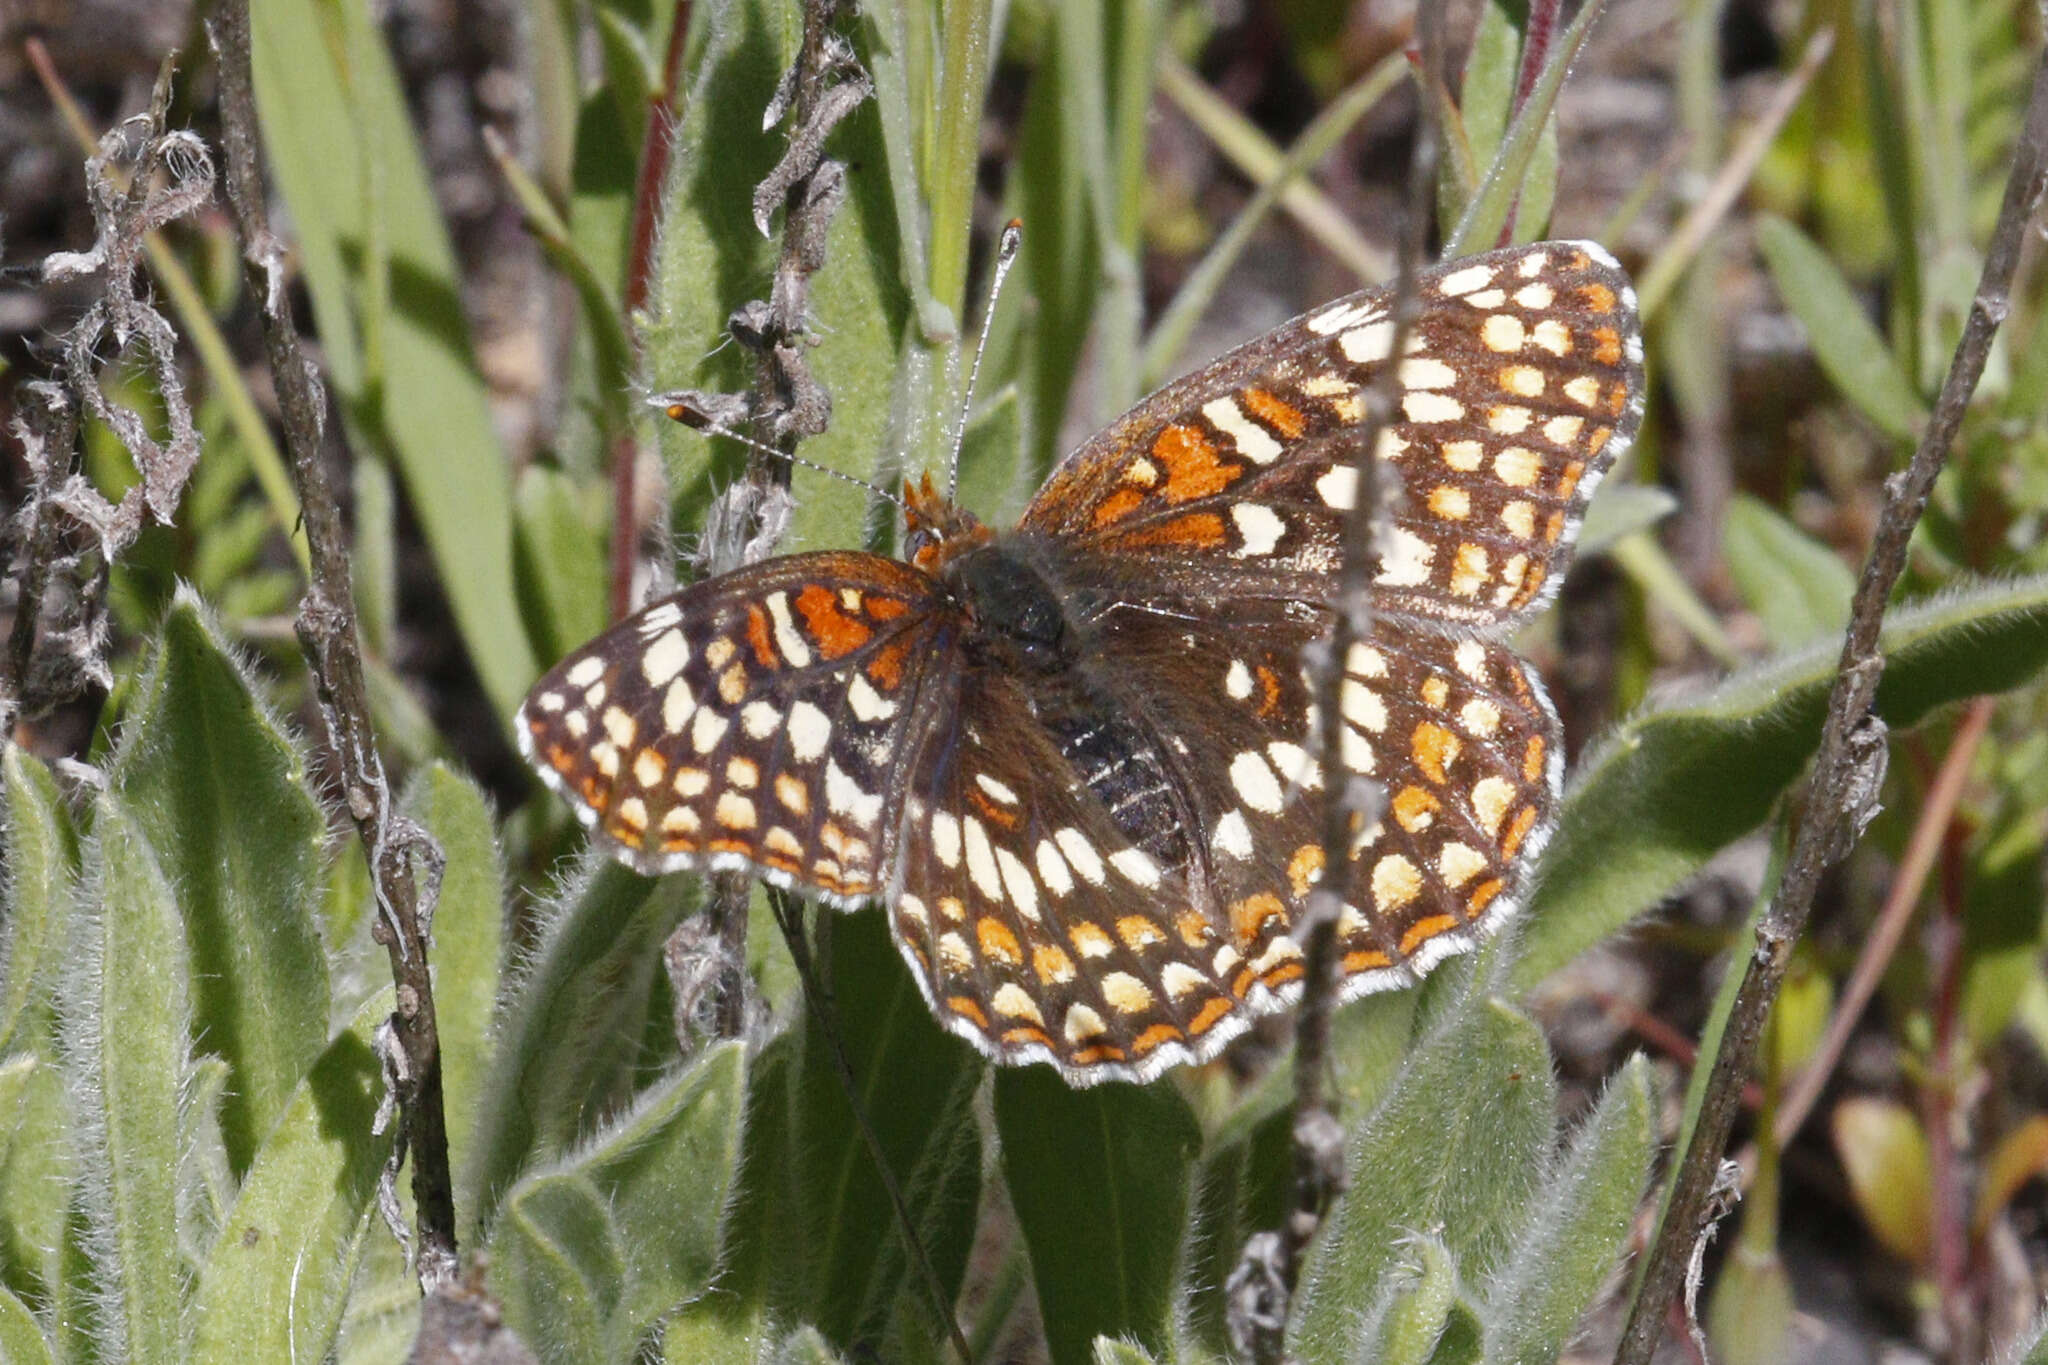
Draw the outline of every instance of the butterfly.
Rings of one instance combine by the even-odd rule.
[[[1369,289],[1310,311],[1153,394],[1061,461],[1011,530],[994,530],[923,483],[907,488],[902,558],[841,550],[790,554],[695,583],[644,608],[564,659],[537,684],[515,721],[524,752],[615,856],[644,873],[737,867],[842,909],[879,901],[903,957],[938,1020],[998,1063],[1050,1062],[1070,1084],[1144,1079],[1214,1055],[1256,1018],[1296,999],[1305,967],[1296,929],[1311,888],[1331,874],[1316,829],[1327,774],[1309,747],[1318,725],[1302,652],[1327,634],[1369,389],[1385,366],[1398,365],[1397,404],[1373,454],[1396,483],[1371,578],[1371,630],[1343,660],[1339,765],[1382,785],[1383,817],[1351,822],[1336,943],[1345,998],[1407,984],[1513,916],[1555,815],[1562,771],[1559,725],[1534,671],[1502,642],[1555,593],[1593,487],[1637,432],[1643,405],[1642,344],[1634,292],[1612,256],[1588,242],[1541,242],[1441,264],[1419,273],[1405,353],[1395,358],[1391,291]]]

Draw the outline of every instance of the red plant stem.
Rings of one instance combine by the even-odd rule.
[[[1960,1019],[1964,961],[1963,830],[1960,821],[1950,821],[1942,841],[1939,914],[1929,925],[1929,955],[1934,984],[1932,1007],[1934,1037],[1929,1075],[1921,1093],[1923,1118],[1928,1140],[1931,1190],[1931,1271],[1947,1332],[1946,1359],[1959,1362],[1976,1359],[1973,1305],[1968,1263],[1969,1247],[1964,1180],[1956,1137]]]
[[[651,97],[636,182],[629,259],[622,293],[624,321],[639,364],[641,338],[635,321],[647,300],[659,215],[659,201],[672,153],[679,111],[675,100],[690,26],[692,0],[677,0],[664,58],[661,87]],[[610,619],[617,622],[631,611],[633,579],[640,533],[636,490],[640,443],[629,429],[614,436],[610,457],[613,486],[613,532],[609,599]]]
[[[1531,0],[1524,36],[1523,49],[1509,121],[1519,114],[1531,95],[1548,58],[1560,16],[1561,0]],[[1510,205],[1496,246],[1504,247],[1512,244],[1519,204],[1518,196]]]

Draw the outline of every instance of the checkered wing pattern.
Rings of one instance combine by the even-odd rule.
[[[1538,609],[1562,577],[1580,516],[1599,477],[1634,437],[1642,410],[1641,340],[1633,290],[1611,256],[1593,243],[1553,242],[1502,250],[1433,267],[1417,278],[1418,313],[1401,362],[1398,410],[1379,440],[1377,456],[1398,474],[1401,490],[1376,580],[1375,609],[1439,628],[1499,634]],[[1352,452],[1374,378],[1392,359],[1391,295],[1380,288],[1350,296],[1288,323],[1152,396],[1063,461],[1026,513],[1023,526],[1136,563],[1150,560],[1223,593],[1261,592],[1314,600],[1327,597],[1340,556],[1341,515],[1356,497]]]
[[[912,704],[955,615],[928,576],[893,560],[860,553],[820,553],[776,559],[688,587],[643,609],[563,660],[537,684],[516,718],[517,737],[538,771],[630,865],[650,875],[686,868],[746,866],[773,880],[851,906],[878,891],[888,867],[901,800],[897,755],[915,746],[914,734],[936,716]]]
[[[1254,1019],[1298,995],[1304,951],[1292,932],[1325,865],[1316,827],[1322,775],[1304,748],[1304,718],[1314,719],[1300,653],[1327,620],[1270,604],[1204,630],[1157,611],[1113,611],[1114,667],[1086,681],[1101,715],[1129,727],[1127,744],[1060,743],[1074,728],[1040,723],[1048,709],[998,673],[968,672],[954,704],[962,725],[935,733],[912,778],[892,924],[930,1003],[945,1025],[1003,1061],[1051,1060],[1072,1080],[1149,1079],[1170,1066],[1212,1055]],[[1347,996],[1414,982],[1423,971],[1513,912],[1529,858],[1549,830],[1560,770],[1548,708],[1521,661],[1499,645],[1385,628],[1352,652],[1343,697],[1345,759],[1386,785],[1389,813],[1351,843],[1338,943]],[[1157,767],[1169,784],[1148,817],[1144,787],[1114,804],[1089,799],[1110,768]],[[1161,821],[1198,833],[1174,859]]]
[[[1586,499],[1640,422],[1642,348],[1633,292],[1610,256],[1590,243],[1541,243],[1448,263],[1420,273],[1412,335],[1396,357],[1388,292],[1369,290],[1303,316],[1154,395],[1061,463],[1014,531],[997,535],[923,486],[907,496],[907,563],[852,552],[787,556],[685,589],[597,638],[541,679],[516,722],[529,758],[623,860],[642,871],[739,866],[844,907],[879,899],[930,1005],[944,1024],[999,1061],[1050,1061],[1070,1083],[1141,1078],[1201,1058],[1299,991],[1305,898],[1329,874],[1342,883],[1338,944],[1347,996],[1408,982],[1512,915],[1558,802],[1558,726],[1531,670],[1498,640],[1541,605],[1563,575]],[[1310,753],[1319,728],[1302,654],[1327,633],[1368,390],[1394,364],[1399,402],[1374,454],[1398,487],[1372,583],[1372,630],[1344,662],[1337,762],[1384,788],[1383,815],[1353,829],[1340,872],[1328,873],[1317,827],[1326,773]]]

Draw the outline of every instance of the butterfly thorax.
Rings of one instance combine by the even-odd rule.
[[[1184,870],[1194,850],[1185,835],[1191,821],[1156,726],[1104,661],[1117,657],[1096,637],[1103,628],[1097,613],[1087,609],[1097,594],[1072,578],[1073,565],[1045,540],[1024,531],[986,537],[941,561],[939,576],[962,608],[969,627],[961,646],[966,661],[984,676],[1021,690],[1028,713],[1052,740],[1074,777],[1100,801],[1119,832],[1163,866]]]

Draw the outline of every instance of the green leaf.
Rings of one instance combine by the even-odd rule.
[[[0,1358],[12,1365],[48,1365],[53,1359],[50,1346],[34,1316],[16,1295],[0,1287]]]
[[[534,464],[521,475],[517,493],[520,586],[539,648],[546,658],[558,658],[605,629],[608,610],[607,509],[597,485],[588,490],[601,496],[592,499],[566,474]]]
[[[848,1355],[870,1350],[889,1360],[934,1358],[947,1331],[936,1319],[926,1281],[906,1252],[898,1220],[848,1105],[828,1041],[807,1009],[791,1031],[755,1059],[741,1184],[727,1228],[726,1273],[720,1283],[736,1296],[736,1306],[781,1321],[808,1320]],[[972,1051],[938,1027],[891,941],[882,916],[864,912],[847,915],[820,910],[814,936],[847,1059],[862,1104],[951,1306],[964,1274],[980,1187],[981,1141],[972,1103],[984,1069]]]
[[[279,0],[252,7],[252,57],[259,118],[270,169],[290,211],[323,351],[356,450],[390,459],[404,480],[471,662],[502,724],[506,723],[539,670],[519,617],[514,593],[511,494],[506,459],[492,424],[488,394],[467,338],[457,266],[415,139],[408,107],[374,17],[364,0]]]
[[[1289,1342],[1294,1357],[1310,1362],[1347,1359],[1359,1307],[1374,1302],[1399,1266],[1403,1236],[1426,1229],[1440,1238],[1466,1277],[1485,1276],[1506,1249],[1515,1224],[1536,1189],[1552,1134],[1555,1087],[1540,1029],[1491,995],[1492,954],[1483,954],[1476,962],[1440,969],[1428,988],[1437,1007],[1425,1002],[1426,1033],[1371,1115],[1353,1130],[1347,1147],[1348,1191],[1333,1207],[1306,1261]]]
[[[1551,124],[1557,95],[1596,18],[1603,8],[1603,0],[1589,0],[1556,41],[1526,101],[1516,114],[1488,170],[1454,230],[1446,237],[1441,258],[1448,260],[1488,249],[1496,243],[1511,211],[1531,180],[1531,172],[1546,128]]]
[[[490,1240],[492,1280],[510,1323],[544,1361],[629,1361],[662,1314],[703,1292],[717,1266],[717,1232],[739,1147],[744,1048],[725,1042],[650,1089],[584,1147],[522,1177],[507,1196]]]
[[[111,793],[96,801],[92,839],[87,849],[72,986],[67,989],[66,1052],[87,1107],[82,1170],[90,1256],[108,1307],[100,1326],[103,1353],[110,1359],[179,1360],[185,1356],[184,1310],[189,1267],[181,1234],[181,1105],[190,1076],[187,936],[167,874],[133,812]]]
[[[1537,1363],[1554,1361],[1612,1273],[1645,1190],[1654,1140],[1654,1101],[1648,1064],[1635,1056],[1611,1079],[1601,1100],[1543,1182],[1506,1259],[1488,1279],[1484,1289],[1487,1361]]]
[[[110,783],[155,851],[176,894],[192,959],[196,1036],[233,1067],[234,1079],[221,1120],[233,1168],[242,1171],[327,1038],[329,998],[327,966],[317,924],[326,823],[307,790],[303,756],[255,694],[251,682],[221,643],[212,622],[194,598],[182,589],[164,620],[154,655],[137,684],[109,768]]]
[[[1840,649],[1830,640],[1748,669],[1697,697],[1659,701],[1623,722],[1581,765],[1566,794],[1557,834],[1545,850],[1514,977],[1518,989],[1532,986],[1672,892],[1722,846],[1756,828],[1799,773],[1816,741]],[[1935,707],[1969,696],[2019,687],[2048,663],[2048,576],[1994,583],[1975,582],[1921,603],[1892,609],[1880,641],[1889,664],[1877,696],[1877,710],[1896,731],[1912,726]]]
[[[1851,1197],[1877,1241],[1892,1255],[1913,1266],[1925,1266],[1931,1251],[1934,1224],[1931,1164],[1928,1140],[1914,1111],[1895,1101],[1869,1096],[1851,1096],[1834,1107],[1831,1124],[1834,1146],[1848,1180]]]
[[[0,1126],[7,1138],[0,1150],[0,1282],[40,1302],[49,1302],[63,1283],[66,1225],[71,1212],[76,1136],[72,1121],[71,1097],[60,1067],[54,1064],[55,1039],[46,1039],[47,1056],[15,1055],[4,1063],[8,1088]]]
[[[333,1345],[356,1266],[359,1236],[394,1136],[370,1132],[384,1086],[371,1035],[394,1009],[388,986],[360,1008],[353,1021],[319,1056],[259,1150],[197,1279],[197,1334],[190,1360],[234,1365],[247,1360],[316,1360],[325,1358]]]
[[[1656,486],[1621,482],[1611,479],[1602,483],[1588,506],[1578,541],[1579,553],[1585,557],[1600,553],[1624,537],[1647,530],[1677,509],[1679,500],[1667,490]]]
[[[1773,647],[1781,651],[1798,647],[1824,636],[1839,640],[1848,621],[1855,582],[1851,570],[1835,552],[1806,535],[1773,507],[1747,494],[1739,493],[1732,498],[1725,513],[1724,550],[1729,569],[1739,591],[1761,621]]]
[[[466,1241],[489,1227],[499,1199],[532,1159],[560,1154],[631,1090],[634,1060],[625,1040],[638,1038],[667,936],[698,899],[698,882],[682,876],[650,881],[593,849],[584,855],[567,886],[540,911],[533,955],[507,986],[493,1032],[498,1042],[482,1092],[470,1156],[464,1165],[458,1202],[475,1220]]]
[[[461,1170],[473,1150],[480,1098],[490,1059],[492,1017],[500,986],[500,965],[503,958],[504,884],[491,814],[484,794],[469,778],[437,762],[419,772],[408,787],[401,809],[426,828],[441,846],[445,864],[433,920],[434,998],[443,1069],[443,1093],[451,1161]],[[458,1226],[470,1226],[470,1210],[458,1203]]]
[[[1458,1303],[1458,1274],[1456,1261],[1440,1241],[1422,1232],[1403,1238],[1400,1262],[1381,1281],[1378,1298],[1362,1315],[1353,1359],[1396,1365],[1429,1365],[1436,1357],[1437,1349]]]
[[[1913,441],[1926,417],[1924,404],[1893,356],[1888,345],[1828,255],[1788,221],[1764,215],[1756,224],[1757,241],[1783,300],[1804,326],[1818,363],[1847,401],[1884,433],[1901,441]]]
[[[1193,1115],[1169,1081],[1141,1087],[1115,1082],[1075,1091],[1047,1066],[1000,1069],[995,1078],[995,1114],[1006,1185],[1027,1245],[1053,1362],[1087,1362],[1096,1336],[1128,1339],[1156,1353],[1168,1350],[1179,1244],[1200,1137]]]
[[[77,864],[76,839],[47,766],[12,743],[0,743],[0,847],[5,853],[0,896],[0,1022],[0,1054],[27,1048],[45,1057],[55,971],[59,966],[66,905]]]
[[[677,124],[644,337],[645,365],[661,386],[744,392],[755,382],[755,361],[743,347],[719,345],[733,309],[768,292],[782,233],[779,212],[766,240],[751,222],[753,189],[786,151],[787,128],[763,129],[762,116],[779,78],[799,50],[801,10],[774,0],[726,0],[708,8],[707,29]],[[811,277],[809,308],[822,342],[805,352],[815,378],[831,397],[830,428],[802,444],[804,458],[863,479],[880,480],[903,435],[892,428],[899,362],[911,310],[900,272],[895,210],[881,169],[888,165],[878,111],[870,100],[839,125],[827,142],[827,153],[870,171],[847,175],[847,199],[829,225],[824,268]],[[862,544],[866,537],[868,498],[842,481],[798,475],[797,510],[784,547],[808,549]],[[737,452],[672,423],[664,423],[661,437],[677,487],[702,504],[715,459],[730,471]]]

